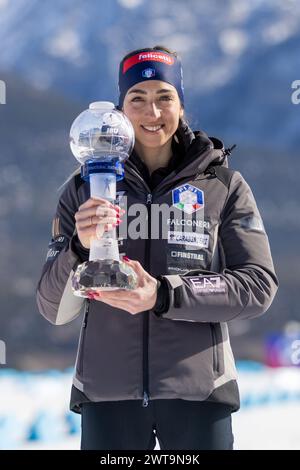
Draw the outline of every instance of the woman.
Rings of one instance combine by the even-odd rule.
[[[71,409],[82,414],[82,449],[154,449],[156,435],[161,449],[233,449],[231,414],[239,409],[239,398],[234,361],[231,350],[226,322],[234,319],[253,318],[263,314],[271,304],[278,288],[267,237],[252,192],[240,173],[227,168],[227,156],[222,143],[200,131],[193,132],[184,120],[184,96],[181,64],[177,54],[159,46],[130,52],[121,62],[119,77],[119,106],[132,122],[136,138],[135,148],[125,165],[125,178],[117,183],[117,191],[128,199],[126,213],[116,204],[90,198],[88,185],[76,173],[68,182],[59,202],[53,225],[49,254],[37,289],[37,300],[40,312],[53,324],[65,324],[80,314],[82,300],[72,294],[70,280],[78,264],[88,259],[90,238],[122,222],[122,213],[126,216],[126,225],[131,220],[130,207],[137,203],[145,205],[148,213],[147,223],[142,224],[151,235],[135,239],[125,238],[121,247],[125,261],[134,268],[138,277],[138,287],[132,291],[108,291],[93,295],[86,303],[72,391]],[[155,221],[151,222],[152,207],[164,204],[170,209],[168,216],[161,219],[161,229],[167,235],[151,236]]]

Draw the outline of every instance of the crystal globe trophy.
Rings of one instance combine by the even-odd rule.
[[[124,178],[123,164],[129,156],[134,146],[134,131],[131,123],[124,113],[115,109],[114,103],[108,102],[94,102],[89,105],[89,109],[84,111],[76,118],[71,127],[70,134],[70,146],[73,154],[81,165],[81,177],[90,183],[90,196],[94,198],[104,198],[114,203],[116,196],[116,182]],[[95,291],[122,289],[130,290],[137,287],[137,277],[135,272],[127,263],[120,261],[116,228],[114,227],[110,230],[106,231],[100,236],[91,237],[89,261],[79,265],[72,279],[72,289],[74,294],[81,297],[87,297]]]

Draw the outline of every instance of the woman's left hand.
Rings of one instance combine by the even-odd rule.
[[[99,291],[91,294],[90,298],[103,302],[117,308],[122,309],[134,315],[135,314],[152,309],[156,303],[157,297],[157,280],[144,270],[141,264],[137,261],[129,260],[128,258],[124,260],[133,269],[137,275],[137,279],[138,287],[132,290],[119,289],[108,291]]]

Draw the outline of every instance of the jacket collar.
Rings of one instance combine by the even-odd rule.
[[[215,137],[210,137],[203,131],[192,131],[186,121],[180,119],[178,128],[173,138],[172,144],[173,156],[168,167],[169,173],[168,178],[172,175],[175,179],[190,177],[203,173],[212,163],[217,164],[227,164],[223,142]],[[134,149],[129,158],[125,163],[125,169],[127,165],[142,175],[143,164]]]

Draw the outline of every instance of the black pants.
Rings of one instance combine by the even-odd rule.
[[[233,450],[233,437],[231,423],[231,412],[229,407],[216,403],[191,401],[176,399],[165,400],[150,400],[148,407],[143,408],[140,400],[131,400],[110,402],[86,403],[82,405],[82,427],[81,450],[149,450],[154,449],[156,442],[154,437],[157,437],[161,450]]]

